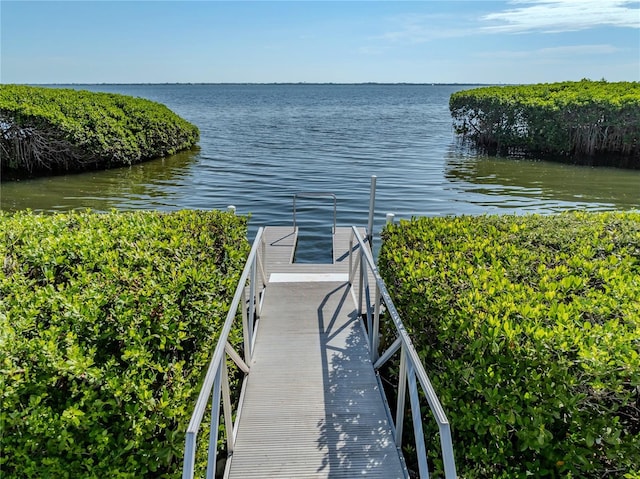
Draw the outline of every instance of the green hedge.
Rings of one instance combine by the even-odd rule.
[[[584,80],[580,82],[494,87],[486,87],[456,92],[450,97],[450,108],[456,132],[484,151],[501,154],[522,152],[586,164],[601,164],[640,169],[640,82],[595,82]]]
[[[226,213],[185,211],[171,214],[145,212],[97,214],[87,212],[41,216],[28,213],[0,214],[0,337],[1,393],[0,476],[8,478],[101,478],[180,477],[185,431],[219,330],[225,318],[248,252],[246,219]]]
[[[555,216],[497,216],[413,219],[386,228],[379,258],[381,272],[438,393],[452,425],[458,472],[464,478],[578,477],[582,478],[637,477],[640,472],[640,213],[567,213]],[[436,469],[441,466],[434,452],[440,449],[433,440],[429,449]],[[437,433],[431,425],[426,436]]]
[[[32,173],[126,166],[142,161],[171,154],[193,146],[199,139],[199,129],[178,116],[163,105],[148,100],[121,95],[64,89],[36,87],[20,85],[0,85],[0,166],[5,172]]]

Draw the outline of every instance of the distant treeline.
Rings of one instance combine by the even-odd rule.
[[[199,139],[199,129],[175,114],[164,105],[144,99],[115,94],[17,85],[0,85],[0,166],[4,175],[19,176],[124,166],[167,155],[192,147]]]
[[[544,158],[582,164],[614,166],[628,168],[640,168],[640,82],[609,82],[584,80],[577,82],[478,88],[454,93],[450,99],[450,109],[454,122],[455,131],[477,148],[490,154],[529,154]]]

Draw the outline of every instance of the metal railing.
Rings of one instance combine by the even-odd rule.
[[[190,479],[194,477],[195,458],[198,434],[209,400],[211,400],[211,410],[208,457],[206,475],[206,479],[214,479],[216,469],[216,451],[218,436],[218,426],[220,415],[220,404],[223,403],[223,410],[228,454],[232,454],[241,410],[243,393],[250,368],[254,344],[255,333],[260,312],[262,297],[267,280],[264,266],[265,246],[263,238],[263,228],[259,228],[239,282],[210,363],[186,432],[185,450],[183,466],[183,479]],[[233,424],[231,399],[228,375],[227,357],[231,359],[245,375],[236,412],[236,422]],[[239,307],[241,306],[244,347],[243,356],[236,352],[228,340],[229,334],[235,321]],[[260,275],[261,283],[257,282]]]
[[[385,284],[380,276],[371,251],[356,228],[352,226],[352,233],[350,241],[349,278],[353,286],[358,269],[358,314],[362,315],[363,298],[366,305],[366,326],[372,363],[376,372],[400,350],[400,363],[395,425],[395,439],[397,448],[401,448],[403,431],[406,393],[408,388],[420,478],[425,479],[429,477],[426,449],[422,425],[423,424],[417,384],[419,383],[426,398],[432,413],[438,425],[445,475],[446,479],[453,479],[457,477],[453,450],[450,424],[412,342],[392,301]],[[380,316],[383,301],[397,331],[397,338],[385,352],[379,353]],[[369,270],[375,279],[373,299],[373,307],[371,300],[372,295],[369,283]],[[354,259],[354,237],[357,243],[358,257]]]
[[[336,230],[337,210],[337,199],[335,194],[327,192],[299,192],[294,194],[293,201],[293,223],[294,231],[297,226],[296,219],[296,211],[297,213],[296,202],[297,198],[333,198],[333,225],[332,234],[334,234]]]

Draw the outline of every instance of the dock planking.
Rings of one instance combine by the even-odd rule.
[[[291,264],[296,235],[292,227],[267,227],[265,231],[266,270],[269,280],[264,299],[249,375],[238,425],[234,452],[228,466],[228,478],[350,478],[363,476],[389,479],[407,477],[402,458],[395,444],[391,422],[370,360],[365,331],[357,312],[355,296],[348,281],[350,228],[338,228],[334,237],[334,264]]]

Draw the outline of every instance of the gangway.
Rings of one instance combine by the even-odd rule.
[[[363,476],[385,479],[410,477],[401,450],[406,398],[408,394],[421,479],[429,476],[419,400],[419,387],[430,406],[433,418],[438,425],[446,479],[456,478],[450,427],[445,414],[375,265],[365,230],[354,227],[333,227],[333,264],[300,264],[292,262],[296,245],[297,226],[259,228],[211,361],[187,431],[182,479],[194,478],[198,434],[206,412],[210,429],[206,473],[206,478],[353,478]],[[378,371],[393,355],[401,355],[395,418],[390,412]],[[386,310],[385,318],[395,326],[396,337],[385,342],[391,346],[385,351],[379,351],[380,322],[383,306]],[[234,363],[244,377],[235,409],[232,404],[229,383],[229,363]],[[218,425],[222,416],[226,439],[226,457],[217,465]],[[242,317],[243,343],[234,348],[228,339],[237,317]]]

